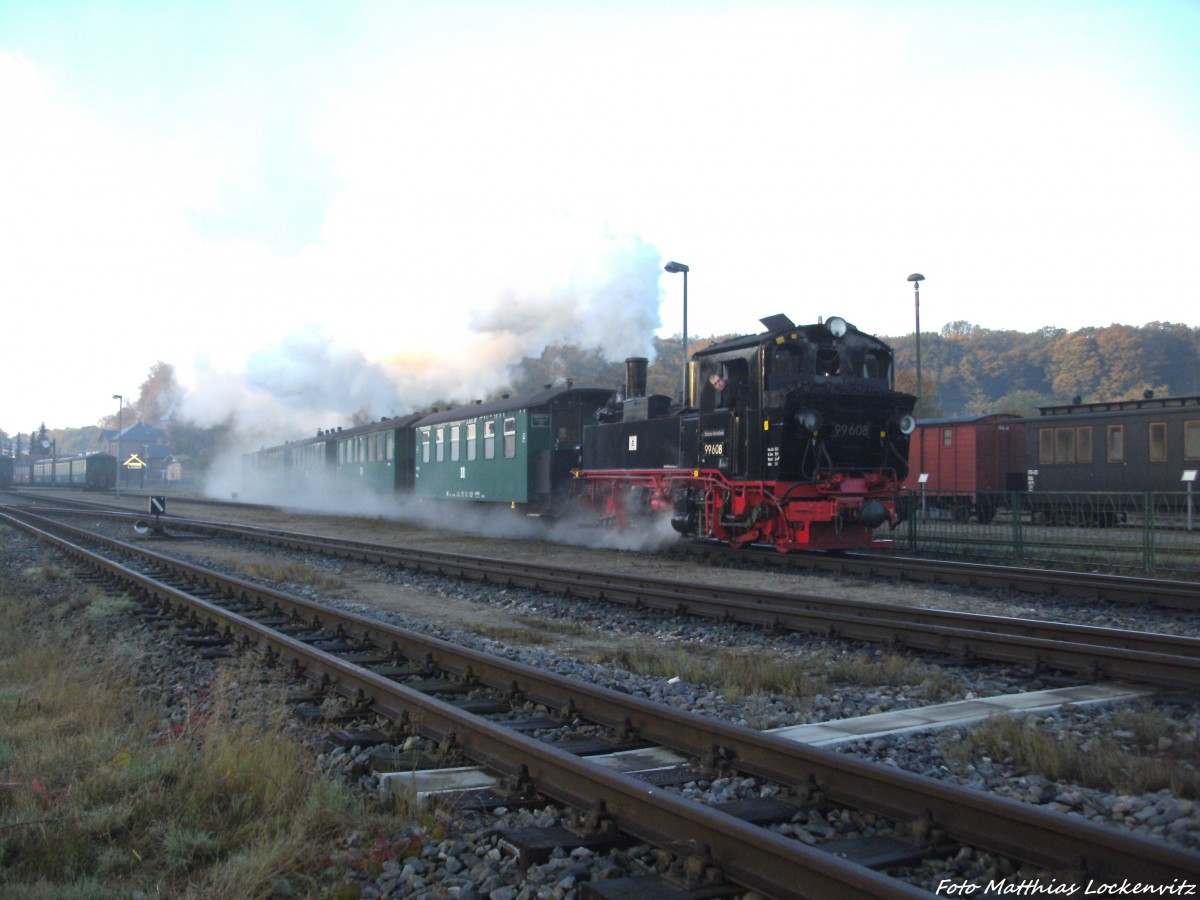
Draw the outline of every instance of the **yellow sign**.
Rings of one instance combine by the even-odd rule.
[[[135,454],[133,454],[122,464],[125,468],[136,469],[146,468],[149,465],[143,461]]]

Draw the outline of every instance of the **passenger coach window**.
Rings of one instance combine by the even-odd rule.
[[[1166,422],[1157,422],[1149,424],[1149,462],[1167,462],[1167,455]]]
[[[1039,464],[1044,465],[1049,464],[1053,464],[1055,460],[1054,447],[1054,430],[1049,428],[1044,428],[1039,430]]]
[[[953,446],[953,428],[944,428],[942,435],[942,445],[945,447],[949,447]]]
[[[430,433],[430,429],[426,428],[421,430],[422,456],[422,460],[425,464],[430,462],[430,441],[431,437]]]
[[[444,428],[437,428],[435,440],[436,448],[436,461],[440,462],[444,461],[444,443],[445,439]]]
[[[450,445],[450,457],[451,461],[459,461],[460,457],[460,432],[461,426],[456,425],[451,426]]]
[[[1123,442],[1123,426],[1119,425],[1112,425],[1107,427],[1107,462],[1112,463],[1124,463]]]
[[[505,418],[504,423],[504,454],[505,458],[513,458],[516,454],[516,431],[515,418]]]
[[[488,420],[484,422],[484,458],[487,460],[494,459],[495,455],[495,420]]]
[[[1195,460],[1200,459],[1200,420],[1185,421],[1184,426],[1184,457],[1188,460]]]
[[[468,461],[474,461],[476,458],[476,423],[472,422],[467,424],[467,438],[466,457]]]
[[[1054,461],[1058,463],[1070,463],[1075,461],[1075,428],[1057,428],[1055,432],[1055,440]]]
[[[1090,427],[1080,427],[1076,429],[1076,462],[1089,465],[1092,461],[1092,431]]]

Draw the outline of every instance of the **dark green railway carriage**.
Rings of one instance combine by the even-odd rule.
[[[378,422],[339,431],[335,433],[333,458],[338,487],[362,488],[375,493],[406,493],[411,489],[414,477],[414,452],[415,444],[412,425],[420,416],[414,415],[384,419]]]
[[[33,484],[78,487],[87,490],[108,490],[113,488],[116,482],[117,470],[116,458],[112,454],[102,453],[92,453],[77,456],[49,458],[35,461],[32,468]]]
[[[332,475],[334,444],[334,431],[322,431],[314,437],[266,448],[243,455],[243,485],[248,498],[276,502],[305,490],[320,490],[329,485],[327,481]]]
[[[11,486],[14,481],[14,458],[10,456],[0,456],[0,488],[6,488]]]
[[[425,499],[456,500],[508,505],[534,515],[555,513],[571,491],[573,469],[579,466],[583,425],[594,423],[596,410],[604,405],[613,392],[605,389],[573,387],[568,385],[425,415],[414,423],[415,455],[413,495]]]

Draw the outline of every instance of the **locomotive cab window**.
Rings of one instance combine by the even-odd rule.
[[[1168,457],[1167,448],[1167,428],[1165,422],[1154,422],[1149,424],[1149,462],[1166,462]]]
[[[838,347],[827,345],[817,348],[815,363],[817,375],[827,377],[837,376],[840,372],[841,362]]]
[[[864,378],[871,379],[889,380],[891,372],[891,355],[888,351],[881,349],[867,351],[864,355],[862,373]]]
[[[803,348],[795,344],[788,343],[779,345],[774,350],[768,380],[768,388],[774,390],[783,389],[797,385],[802,381],[804,358]]]

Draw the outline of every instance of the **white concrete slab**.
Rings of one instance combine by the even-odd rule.
[[[772,729],[766,732],[793,741],[818,746],[830,746],[851,741],[913,731],[932,730],[981,721],[992,715],[1053,710],[1068,704],[1085,705],[1128,701],[1153,693],[1149,690],[1118,684],[1100,683],[1073,687],[967,700],[913,709],[899,710],[842,720]],[[458,768],[384,773],[380,775],[381,791],[423,800],[440,793],[496,787],[498,780],[475,766]],[[622,773],[644,772],[686,765],[689,759],[666,748],[652,747],[588,757],[589,761]]]
[[[402,797],[410,797],[423,801],[436,794],[476,789],[493,789],[499,780],[478,767],[457,767],[459,768],[380,773],[380,794],[394,793]],[[666,748],[652,747],[587,757],[590,762],[626,774],[674,767],[686,764],[688,759]]]
[[[1068,704],[1083,705],[1124,702],[1151,694],[1149,690],[1116,684],[1099,683],[1087,685],[960,701],[920,708],[892,711],[849,719],[772,729],[768,733],[790,740],[817,746],[828,746],[861,739],[922,730],[931,730],[982,721],[992,715],[1049,711]]]
[[[457,768],[380,773],[380,794],[392,793],[400,797],[411,797],[423,801],[435,794],[477,789],[494,788],[499,780],[478,767],[457,767]]]

